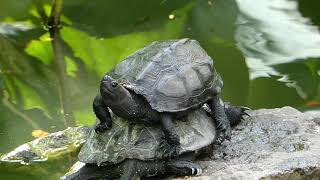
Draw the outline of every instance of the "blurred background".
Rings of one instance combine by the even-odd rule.
[[[119,0],[70,0],[62,1],[58,39],[54,40],[50,37],[47,24],[53,0],[25,0],[21,1],[1,0],[0,7],[0,154],[7,152],[19,145],[44,134],[64,129],[68,126],[83,125],[93,125],[96,121],[91,107],[94,96],[98,93],[99,82],[103,75],[125,57],[153,41],[188,37],[197,40],[213,59],[217,70],[221,75],[225,84],[222,95],[223,99],[237,105],[244,105],[253,109],[292,106],[302,111],[320,110],[320,35],[319,31],[320,21],[320,1],[312,0],[202,0],[137,0],[133,1]],[[37,177],[0,172],[1,177],[32,179]],[[49,178],[52,171],[46,169]]]

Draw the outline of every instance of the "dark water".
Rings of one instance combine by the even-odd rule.
[[[271,108],[289,105],[304,111],[309,110],[320,110],[320,36],[319,29],[320,23],[319,2],[315,0],[304,1],[286,0],[258,0],[209,0],[176,0],[170,1],[164,0],[154,1],[146,0],[130,1],[100,0],[96,1],[68,0],[63,3],[60,34],[62,39],[59,43],[60,50],[54,50],[48,33],[43,26],[45,19],[41,18],[49,14],[51,1],[45,1],[44,7],[39,1],[26,0],[22,2],[5,0],[0,2],[0,154],[4,153],[23,143],[33,139],[32,131],[37,129],[52,132],[74,125],[92,125],[95,120],[91,109],[92,99],[96,95],[100,78],[119,61],[136,50],[153,41],[158,40],[190,37],[197,40],[214,59],[216,68],[222,76],[225,84],[222,95],[225,100],[237,105],[244,105],[254,108]],[[48,177],[42,176],[38,179],[57,178],[61,172],[61,165],[43,167],[43,174],[48,174]],[[18,174],[14,172],[0,172],[0,178],[36,179],[35,174]],[[57,58],[57,54],[62,54],[62,59]]]

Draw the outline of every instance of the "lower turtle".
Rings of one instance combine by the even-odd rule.
[[[200,166],[193,162],[198,155],[210,150],[217,137],[216,126],[208,112],[203,108],[199,108],[178,121],[174,121],[174,125],[180,138],[181,148],[179,156],[173,157],[168,157],[166,153],[159,154],[157,149],[161,141],[162,131],[158,126],[149,126],[142,124],[133,124],[124,119],[120,118],[113,114],[112,116],[114,124],[112,128],[108,131],[98,134],[92,130],[87,139],[78,156],[80,162],[85,163],[77,172],[67,174],[64,179],[74,180],[101,179],[116,179],[127,180],[142,177],[159,176],[163,175],[184,176],[188,176],[201,174],[202,170]],[[232,106],[228,106],[225,110],[231,125],[239,123],[245,113],[246,108]]]

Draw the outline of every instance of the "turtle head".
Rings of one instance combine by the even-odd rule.
[[[118,100],[116,99],[121,99],[127,95],[127,92],[128,90],[115,80],[111,77],[107,75],[105,75],[101,81],[100,86],[100,92],[103,98],[104,97],[109,99]]]

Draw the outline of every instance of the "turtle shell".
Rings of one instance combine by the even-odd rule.
[[[80,161],[86,163],[101,165],[110,163],[115,164],[119,163],[126,159],[154,160],[163,158],[163,154],[157,152],[162,136],[162,131],[160,126],[149,126],[141,123],[137,124],[130,124],[127,120],[120,118],[113,114],[113,125],[111,129],[103,133],[99,134],[95,133],[93,129],[89,135],[78,156]],[[214,142],[216,137],[216,133],[215,126],[212,120],[204,109],[202,108],[194,111],[183,118],[174,122],[175,124],[175,128],[180,138],[181,147],[180,154],[192,151],[200,150],[202,148],[206,147]]]
[[[142,49],[134,53],[115,66],[108,75],[119,81],[127,88],[132,90],[136,93],[144,96],[153,109],[159,112],[177,112],[182,111],[199,106],[204,103],[214,95],[213,91],[218,93],[222,90],[223,82],[213,66],[213,61],[201,47],[197,41],[188,39],[182,39],[180,40],[174,40],[154,42]]]

